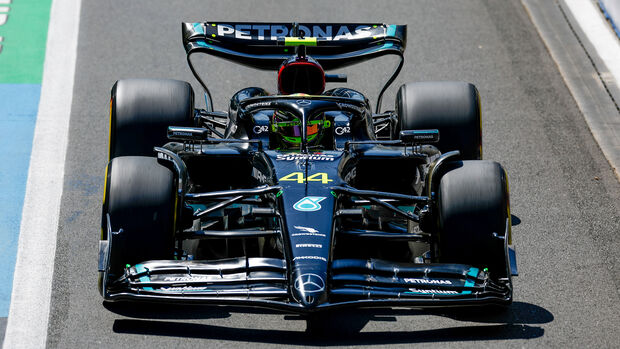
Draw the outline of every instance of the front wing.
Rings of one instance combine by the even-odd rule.
[[[108,301],[120,301],[124,300],[158,302],[254,306],[303,313],[343,307],[365,307],[408,306],[418,308],[494,304],[509,304],[512,299],[512,286],[509,279],[499,283],[492,281],[486,271],[463,264],[427,264],[395,263],[378,260],[339,259],[332,262],[327,284],[318,286],[327,288],[327,299],[314,307],[305,306],[295,300],[291,289],[297,285],[291,281],[285,260],[269,258],[235,258],[214,261],[151,261],[126,268],[123,276],[107,284],[104,288],[104,299]]]

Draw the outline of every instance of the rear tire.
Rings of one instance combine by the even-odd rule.
[[[102,231],[107,233],[107,223],[106,214],[110,214],[111,232],[119,232],[122,228],[122,233],[115,236],[110,254],[110,273],[117,275],[122,271],[126,264],[134,265],[143,261],[159,259],[169,259],[173,258],[175,223],[175,215],[177,202],[175,189],[176,183],[173,173],[170,169],[160,164],[158,159],[149,157],[119,157],[112,160],[108,166],[106,182],[106,192],[104,198]],[[103,240],[113,238],[106,235],[102,236]]]
[[[398,119],[397,124],[392,127],[393,131],[392,138],[398,139],[400,130],[439,129],[440,139],[436,145],[442,153],[456,150],[460,151],[462,160],[477,160],[482,159],[481,121],[479,97],[478,91],[473,84],[462,82],[447,82],[424,82],[408,83],[401,86],[397,94],[395,107]]]
[[[167,126],[193,126],[194,96],[191,84],[182,81],[162,79],[126,79],[117,81],[114,85],[111,92],[110,119],[110,140],[109,159],[122,156],[154,156],[153,147],[162,146],[168,142],[167,131]]]
[[[505,234],[507,224],[510,229],[509,198],[507,178],[504,170],[499,163],[491,161],[457,161],[446,165],[451,169],[441,177],[438,193],[438,214],[439,218],[438,235],[440,262],[449,263],[461,263],[483,268],[489,268],[490,275],[495,279],[507,277],[505,249],[503,239],[493,236],[493,232],[503,238]]]

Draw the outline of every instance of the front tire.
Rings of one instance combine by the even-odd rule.
[[[122,272],[126,264],[134,265],[143,261],[159,259],[169,259],[173,258],[175,223],[175,213],[177,209],[176,183],[173,172],[168,168],[160,163],[158,159],[150,157],[131,157],[117,157],[109,163],[106,181],[106,192],[104,197],[102,230],[105,234],[101,240],[111,240],[112,236],[107,236],[107,220],[105,216],[110,215],[111,231],[118,232],[122,229],[122,233],[115,235],[110,254],[110,273],[117,275]]]
[[[510,230],[509,198],[507,178],[504,170],[499,163],[491,161],[457,161],[446,165],[450,168],[441,178],[438,191],[438,247],[440,255],[440,263],[460,263],[489,269],[490,274],[494,279],[508,277],[504,244],[502,237],[508,239],[505,235],[507,223]]]

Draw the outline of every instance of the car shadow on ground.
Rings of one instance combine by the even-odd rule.
[[[509,309],[505,310],[472,308],[433,310],[428,311],[404,309],[339,310],[337,314],[323,313],[313,318],[305,318],[299,315],[283,315],[285,320],[306,320],[307,328],[306,332],[274,329],[243,329],[189,322],[165,321],[159,320],[186,319],[210,319],[225,318],[234,312],[281,314],[277,312],[247,309],[211,307],[173,307],[164,310],[158,306],[156,310],[145,305],[136,307],[126,308],[105,306],[110,310],[120,315],[133,318],[116,319],[112,330],[117,333],[210,339],[275,344],[328,346],[343,345],[416,343],[437,342],[453,342],[487,340],[531,339],[542,337],[545,329],[537,325],[552,322],[554,317],[549,311],[536,305],[516,301]],[[363,332],[364,327],[370,322],[397,322],[396,316],[418,316],[420,315],[440,316],[468,323],[464,326],[414,331],[381,331]]]

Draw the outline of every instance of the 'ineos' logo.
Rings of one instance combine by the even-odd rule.
[[[297,100],[296,103],[297,104],[301,106],[307,106],[311,104],[312,102],[308,100]]]
[[[298,277],[295,282],[295,287],[298,291],[303,292],[318,292],[323,291],[325,287],[325,283],[322,277],[316,274],[309,273],[307,274],[303,274]]]

